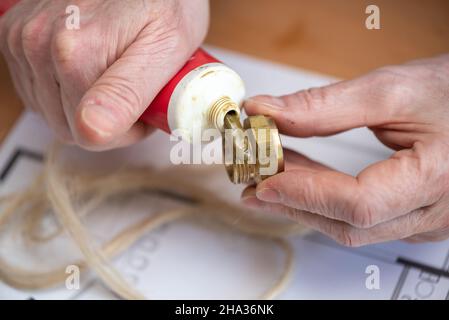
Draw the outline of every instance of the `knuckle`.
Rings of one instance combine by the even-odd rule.
[[[328,215],[332,218],[339,216],[340,209],[337,204],[326,196],[326,193],[317,188],[315,177],[314,176],[304,177],[301,183],[298,178],[292,182],[292,191],[300,190],[300,193],[296,192],[294,195],[296,199],[300,199],[301,204],[304,205],[304,209],[310,210],[324,214]]]
[[[342,222],[336,221],[329,222],[331,223],[322,222],[319,228],[321,231],[330,237],[339,244],[348,247],[357,247],[363,245],[361,237],[360,231],[353,227]]]
[[[436,205],[426,208],[422,208],[415,211],[413,225],[417,228],[419,232],[427,232],[437,230],[442,230],[449,229],[449,212],[446,205]]]
[[[301,111],[310,112],[315,112],[319,108],[324,105],[326,105],[326,101],[328,101],[328,97],[327,90],[320,88],[310,88],[305,90],[299,91],[291,97],[296,100],[293,104],[301,107]]]
[[[20,33],[21,25],[18,23],[13,23],[9,29],[6,35],[6,44],[9,49],[9,50],[13,57],[18,58],[20,58],[21,54],[20,55],[21,48],[20,37]]]
[[[22,40],[23,41],[27,41],[36,40],[36,39],[39,34],[39,33],[41,26],[36,21],[36,19],[29,20],[31,21],[26,22],[22,29],[22,34],[21,32]]]
[[[408,214],[407,213],[406,219],[404,224],[399,226],[397,232],[406,231],[413,234],[422,232],[426,232],[435,228],[435,224],[434,217],[425,209],[421,208],[415,210]]]
[[[381,104],[387,106],[397,106],[395,107],[410,105],[414,100],[416,89],[415,83],[409,78],[403,70],[404,67],[398,66],[387,66],[376,70],[370,76],[369,90],[372,95],[379,98]]]
[[[78,64],[78,60],[77,58],[80,47],[80,43],[79,38],[76,33],[71,31],[72,30],[60,29],[53,37],[51,45],[51,49],[52,57],[57,65],[60,72],[64,74],[67,73],[71,74]]]
[[[25,56],[30,60],[34,59],[35,55],[41,48],[42,41],[42,37],[39,36],[42,25],[37,19],[33,19],[25,24],[22,30],[21,37],[22,45],[24,52]]]
[[[347,210],[347,217],[345,222],[357,228],[363,229],[367,229],[372,227],[376,225],[381,222],[382,214],[379,203],[374,196],[369,194],[367,190],[359,189],[359,194],[349,200],[348,199]]]
[[[167,11],[165,7],[160,7],[157,13],[154,15],[158,17],[154,22],[157,28],[161,30],[167,30],[180,29],[182,22],[182,9],[179,3],[175,2],[177,3],[173,3],[172,9]]]
[[[140,49],[142,53],[150,57],[156,63],[165,61],[167,57],[178,51],[189,47],[190,42],[188,38],[190,35],[182,30],[180,26],[180,18],[175,14],[169,12],[165,12],[161,14],[160,18],[154,21],[146,28],[142,31],[141,36],[145,37],[147,40],[142,42]]]
[[[357,231],[351,227],[349,226],[345,226],[340,229],[340,231],[335,235],[335,240],[340,244],[347,247],[359,247],[363,245],[364,245]]]
[[[175,30],[166,30],[163,32],[158,33],[160,34],[153,35],[153,40],[151,45],[146,48],[148,54],[155,63],[163,63],[167,57],[171,56],[175,52],[184,47],[184,40],[180,33]]]
[[[348,223],[355,227],[363,229],[367,229],[372,227],[379,223],[379,216],[380,218],[379,210],[375,207],[368,201],[359,201],[355,205],[349,213]]]
[[[297,122],[294,118],[302,119],[302,123],[307,123],[306,127],[308,128],[309,134],[314,134],[314,132],[319,126],[317,125],[319,120],[317,116],[325,106],[332,105],[329,101],[330,97],[327,88],[309,88],[284,97],[286,106],[292,106],[292,108],[283,112],[276,113],[282,123],[287,123],[297,128]]]

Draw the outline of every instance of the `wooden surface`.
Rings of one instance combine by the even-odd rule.
[[[414,58],[434,55],[440,53],[449,52],[449,0],[377,0],[373,1],[355,0],[211,0],[211,28],[206,42],[215,45],[283,63],[345,78],[355,76],[382,65],[398,63]],[[0,57],[0,142],[12,126],[22,110],[21,104],[14,92],[4,61]],[[380,7],[381,30],[366,30],[365,25],[365,9],[368,4],[375,4]]]
[[[284,63],[341,77],[352,77],[382,65],[400,63],[414,58],[449,52],[449,0],[443,0],[264,0],[212,0],[212,21],[208,39],[209,43]],[[380,7],[381,30],[369,30],[365,28],[366,8],[370,3]]]

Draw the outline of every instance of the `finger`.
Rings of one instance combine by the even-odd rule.
[[[445,229],[443,230],[421,233],[405,239],[404,240],[411,243],[437,242],[442,241],[449,239],[449,229]]]
[[[52,64],[50,48],[51,40],[51,28],[52,24],[48,22],[52,15],[46,11],[40,11],[32,16],[23,24],[22,37],[23,58],[29,67],[29,73],[34,80],[32,87],[35,101],[39,106],[40,110],[46,119],[48,124],[55,132],[59,140],[66,143],[72,143],[73,141],[66,116],[64,112],[60,96],[59,84],[57,83],[53,68],[51,68]]]
[[[406,148],[412,148],[415,141],[419,141],[421,137],[430,133],[425,133],[417,127],[419,125],[411,124],[405,124],[401,123],[401,129],[396,128],[397,124],[386,125],[381,128],[370,128],[371,130],[380,141],[387,146],[395,150],[400,150]],[[408,125],[408,131],[406,128]]]
[[[241,202],[245,205],[249,207],[259,208],[260,203],[264,203],[261,200],[257,199],[255,186],[247,186],[243,191],[241,197]]]
[[[102,27],[106,28],[107,26],[98,25],[97,29],[93,29],[88,25],[80,27],[80,30],[70,30],[65,27],[65,19],[54,19],[53,24],[48,23],[51,27],[52,32],[49,45],[50,51],[49,57],[52,63],[51,68],[54,73],[54,78],[58,85],[58,95],[61,106],[60,110],[65,116],[71,135],[75,135],[75,129],[74,116],[77,108],[83,96],[95,82],[98,80],[108,67],[108,62],[111,58],[109,57],[108,48],[109,43],[104,40],[104,36],[98,35]],[[95,57],[86,58],[86,53],[95,52]],[[91,145],[82,145],[89,149],[93,149]],[[75,137],[77,143],[80,144],[79,138]],[[53,16],[58,16],[57,12],[53,12]],[[115,43],[115,39],[109,42]]]
[[[411,95],[410,88],[402,88],[400,79],[392,73],[383,70],[379,70],[357,79],[339,82],[328,86],[303,90],[292,94],[279,97],[269,96],[257,96],[246,101],[244,105],[246,111],[249,115],[262,114],[273,117],[281,132],[288,135],[304,137],[329,135],[357,127],[380,125],[388,121],[394,121],[401,118],[404,103],[410,100],[401,97],[405,95]]]
[[[80,137],[75,118],[81,99],[98,80],[107,69],[106,59],[90,59],[86,62],[80,54],[85,54],[80,50],[76,50],[76,48],[87,47],[93,52],[102,52],[104,48],[104,42],[86,41],[93,37],[83,37],[71,31],[66,31],[55,34],[56,40],[51,45],[58,48],[53,48],[51,54],[55,61],[54,66],[57,78],[60,83],[58,95],[60,98],[62,106],[60,109],[66,117],[70,133],[79,145],[91,151],[102,151],[126,146],[139,141],[146,137],[153,130],[148,126],[140,123],[132,126],[124,132],[116,137],[102,141],[93,140],[92,136],[84,137]],[[60,21],[55,22],[56,26]]]
[[[444,184],[444,168],[434,166],[435,161],[444,161],[440,159],[428,159],[426,155],[436,153],[417,143],[413,149],[400,151],[387,160],[374,164],[363,171],[356,177],[332,170],[312,170],[306,167],[278,174],[265,180],[258,185],[256,194],[258,199],[273,203],[280,203],[287,206],[321,215],[333,219],[342,221],[360,228],[369,228],[377,224],[399,217],[418,208],[428,206],[436,202],[441,197],[439,185]]]
[[[109,150],[126,147],[134,144],[141,141],[149,135],[154,129],[142,123],[137,123],[131,127],[127,132],[115,140],[114,140],[109,143],[102,145],[98,145],[90,147],[85,147],[85,149],[96,152]]]
[[[34,98],[33,88],[32,90],[33,79],[31,75],[30,69],[24,56],[21,39],[23,23],[22,19],[15,20],[16,16],[7,15],[2,22],[2,26],[5,30],[2,31],[2,40],[3,41],[2,49],[11,71],[11,73],[14,78],[15,85],[23,102],[30,108],[34,110],[39,110],[39,107]],[[13,10],[20,15],[27,8],[23,6],[19,6]]]
[[[283,150],[285,165],[285,171],[297,170],[304,169],[308,169],[311,171],[319,171],[330,170],[330,168],[301,154],[289,149],[285,149]],[[253,185],[249,185],[251,186],[246,187],[242,193],[241,199],[243,202],[252,201],[255,197],[257,204],[259,201],[256,196],[256,187]]]
[[[153,128],[145,124],[146,123],[137,122],[126,132],[124,134],[113,140],[102,144],[85,144],[81,145],[84,149],[97,152],[102,151],[125,147],[136,143],[146,138],[150,134],[155,130]],[[61,88],[60,94],[63,105],[69,105],[67,94]]]
[[[82,144],[99,145],[107,144],[125,134],[134,124],[156,95],[189,57],[193,50],[184,49],[181,39],[176,38],[180,35],[162,33],[158,30],[146,29],[141,32],[135,42],[131,44],[121,57],[112,64],[84,95],[78,107],[75,108],[72,118],[69,122],[73,124],[72,129],[76,139]]]
[[[252,208],[273,214],[280,214],[288,218],[324,234],[343,245],[353,247],[357,247],[369,244],[377,243],[408,238],[417,233],[424,231],[426,224],[422,223],[425,218],[426,214],[425,210],[417,210],[399,218],[383,223],[367,229],[363,229],[357,228],[344,222],[331,219],[305,211],[292,208],[279,204],[267,203],[256,199],[251,199],[247,198],[244,203]]]
[[[30,109],[34,111],[39,111],[36,107],[32,102],[32,98],[27,95],[28,90],[24,87],[30,85],[26,77],[24,80],[20,72],[20,68],[10,53],[8,48],[2,48],[2,53],[4,57],[7,62],[8,69],[14,85],[15,90],[20,98],[25,107]]]

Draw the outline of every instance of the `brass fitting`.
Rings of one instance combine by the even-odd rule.
[[[267,178],[284,170],[284,164],[282,147],[277,127],[274,121],[269,117],[261,115],[251,116],[245,119],[243,126],[240,121],[239,111],[235,104],[227,97],[223,97],[216,102],[211,109],[209,116],[210,121],[214,118],[214,123],[218,129],[222,132],[223,140],[223,155],[225,167],[229,177],[233,183],[258,183]]]
[[[238,117],[240,114],[240,110],[237,104],[231,100],[231,98],[224,96],[214,102],[214,103],[210,108],[208,114],[208,118],[209,126],[217,129],[223,132],[225,128],[224,127],[224,122],[227,114],[231,112],[235,113]]]

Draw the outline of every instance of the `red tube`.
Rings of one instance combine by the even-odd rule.
[[[170,131],[167,120],[168,108],[171,96],[178,83],[191,71],[202,65],[209,63],[218,62],[218,60],[211,56],[201,48],[196,51],[185,65],[181,69],[166,85],[158,94],[148,108],[144,112],[139,120],[170,133]]]

